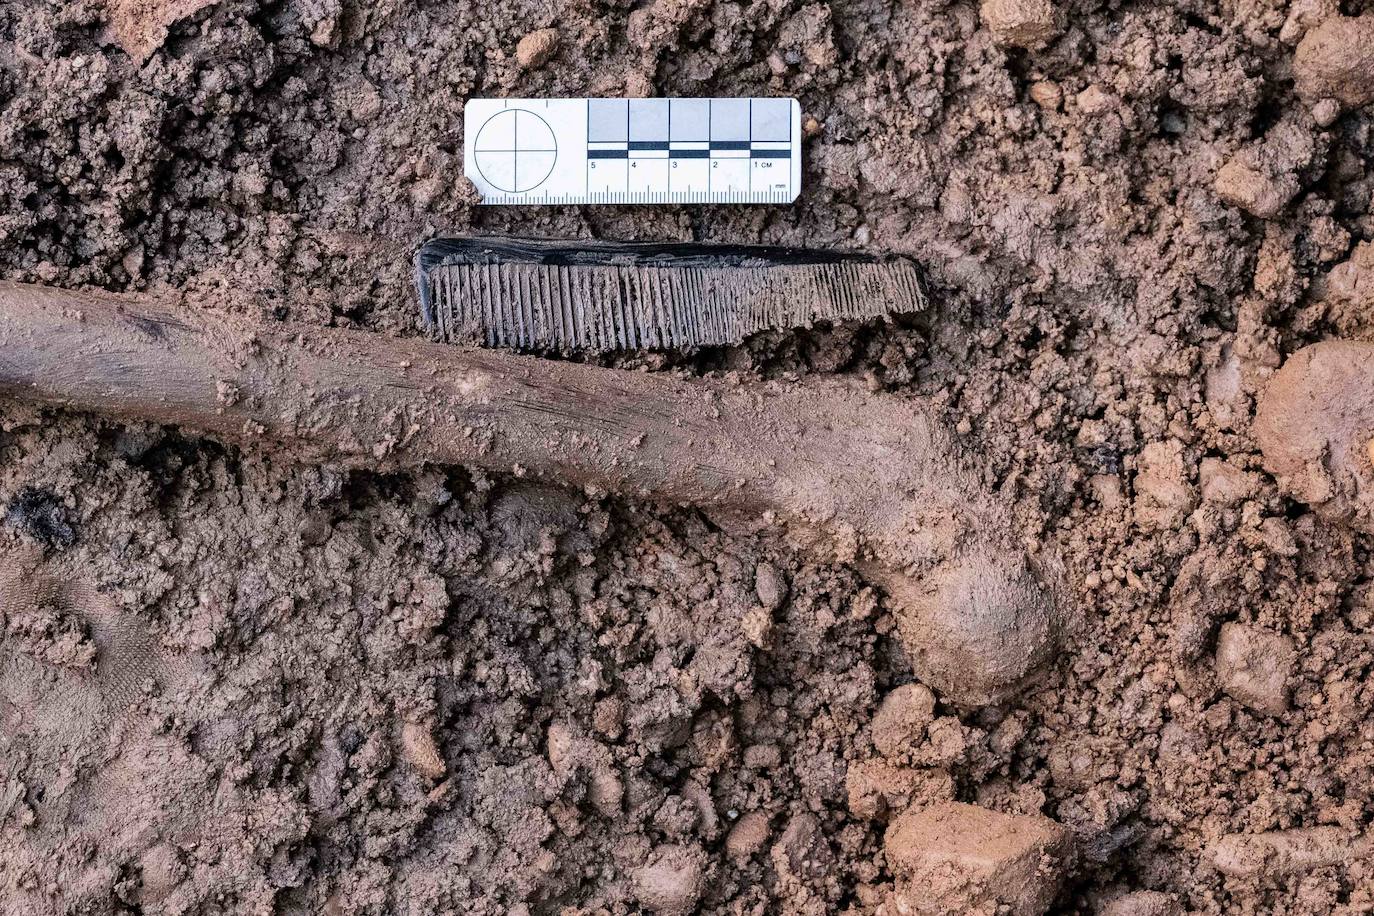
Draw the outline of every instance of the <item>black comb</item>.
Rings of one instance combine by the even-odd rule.
[[[926,300],[917,264],[905,257],[778,247],[667,243],[633,243],[469,237],[435,239],[425,243],[415,255],[416,280],[425,323],[443,339],[495,347],[555,351],[701,347],[734,344],[761,330],[809,326],[816,321],[860,320],[923,310]]]

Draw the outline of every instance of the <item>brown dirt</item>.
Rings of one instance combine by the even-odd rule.
[[[618,358],[624,368],[764,377],[784,387],[836,375],[934,407],[1005,503],[1019,541],[1061,557],[1075,625],[1047,677],[1012,703],[966,710],[937,691],[929,715],[883,701],[912,677],[891,603],[860,571],[699,513],[453,465],[398,472],[299,466],[165,428],[5,405],[0,429],[6,592],[0,656],[0,913],[354,913],[893,912],[904,891],[883,844],[890,822],[952,800],[1065,825],[1076,852],[1055,874],[1053,912],[1364,913],[1374,902],[1370,860],[1374,541],[1343,520],[1366,490],[1321,515],[1292,498],[1301,480],[1271,467],[1251,429],[1258,395],[1289,354],[1320,338],[1374,341],[1369,260],[1374,124],[1340,28],[1313,39],[1295,93],[1295,47],[1321,18],[1370,16],[1369,4],[996,5],[993,34],[970,3],[584,3],[98,2],[0,4],[0,270],[7,279],[124,291],[186,289],[190,305],[400,337],[417,334],[408,251],[433,230],[846,246],[909,253],[929,268],[935,308],[917,320],[760,336],[739,348]],[[471,94],[796,95],[820,127],[807,146],[807,189],[793,208],[478,210],[461,181],[462,101]],[[1340,414],[1341,463],[1359,488],[1370,472]],[[1246,636],[1237,652],[1217,645],[1226,624]],[[1260,645],[1292,647],[1277,667]]]

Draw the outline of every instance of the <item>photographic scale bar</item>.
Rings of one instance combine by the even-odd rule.
[[[465,106],[465,174],[476,185],[483,204],[515,205],[742,203],[787,204],[795,200],[801,189],[800,107],[794,98],[700,99],[470,99]]]

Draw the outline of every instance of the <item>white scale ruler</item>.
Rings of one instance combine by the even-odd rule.
[[[565,204],[790,203],[799,195],[801,184],[800,108],[797,100],[781,98],[675,99],[470,99],[465,106],[465,174],[477,187],[483,204]]]

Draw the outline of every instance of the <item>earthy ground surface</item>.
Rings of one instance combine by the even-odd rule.
[[[408,264],[412,244],[436,230],[843,246],[908,253],[928,268],[935,308],[889,324],[763,335],[734,350],[620,357],[619,365],[693,373],[734,371],[788,381],[833,374],[935,405],[1013,513],[1028,548],[1061,558],[1072,629],[1035,688],[998,707],[959,708],[913,681],[885,595],[851,568],[817,563],[778,538],[730,533],[704,515],[451,467],[388,475],[299,465],[165,430],[5,405],[0,455],[6,562],[0,596],[0,913],[48,913],[880,913],[987,908],[976,888],[923,896],[932,850],[964,854],[943,876],[975,875],[980,850],[1008,869],[984,882],[1021,912],[1365,913],[1374,907],[1374,866],[1363,836],[1373,815],[1374,539],[1279,492],[1251,432],[1256,396],[1291,352],[1320,338],[1374,339],[1374,134],[1374,25],[1355,19],[1297,47],[1313,24],[1374,8],[1363,2],[1100,4],[681,0],[545,3],[145,0],[0,3],[0,276],[121,291],[189,289],[192,301],[281,320],[418,335]],[[813,125],[803,196],[794,207],[480,210],[460,180],[464,99],[494,95],[796,95]]]

